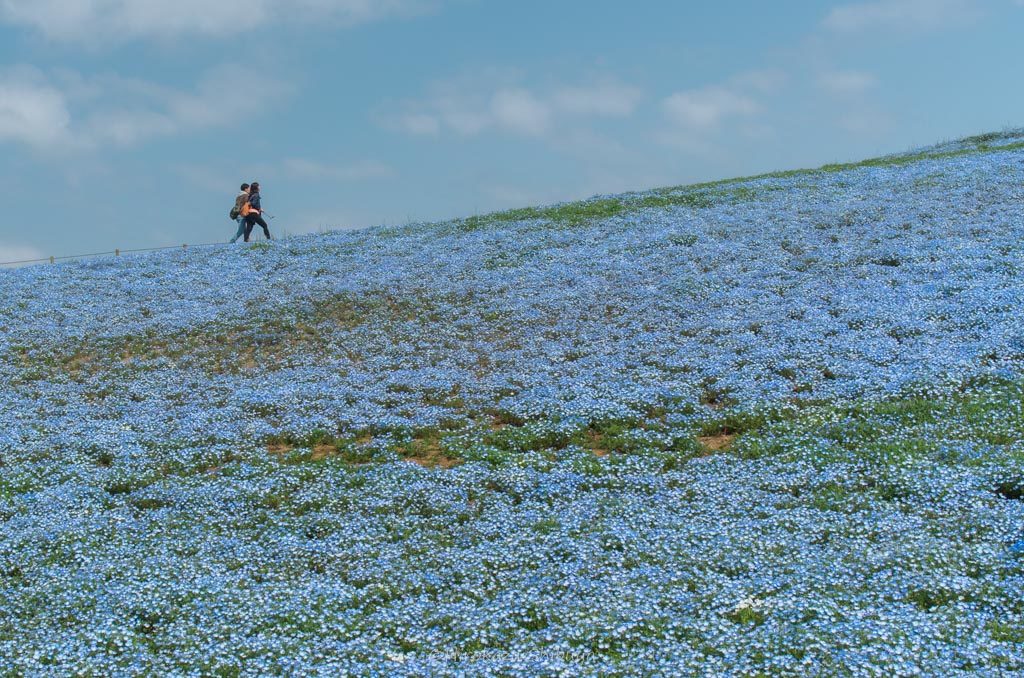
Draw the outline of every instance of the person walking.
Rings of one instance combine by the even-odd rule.
[[[258,182],[254,182],[250,185],[248,203],[250,209],[246,218],[246,224],[244,236],[244,242],[249,242],[251,233],[255,225],[259,224],[262,228],[267,240],[272,240],[268,225],[262,216],[263,212],[261,202],[260,187]]]
[[[241,191],[236,198],[235,205],[232,214],[238,215],[236,218],[238,228],[234,236],[230,241],[232,244],[236,242],[238,238],[244,236],[246,228],[246,217],[242,215],[242,206],[248,202],[250,185],[244,182],[241,186]]]

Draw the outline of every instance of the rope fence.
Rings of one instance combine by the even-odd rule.
[[[119,256],[123,254],[170,250],[187,250],[191,248],[209,247],[228,244],[223,242],[214,243],[188,244],[146,248],[123,249],[85,254],[61,256],[53,256],[34,259],[27,259],[15,261],[0,262],[0,267],[41,263],[56,263],[57,261],[72,260],[110,255]]]

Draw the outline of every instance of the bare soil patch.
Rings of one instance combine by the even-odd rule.
[[[587,447],[596,457],[607,457],[610,451],[606,447],[603,436],[597,432],[593,431],[587,431],[586,435],[587,439]]]
[[[313,447],[313,452],[311,458],[314,461],[319,461],[328,457],[338,454],[338,450],[335,445],[323,444],[318,444]]]
[[[726,450],[730,448],[737,437],[736,434],[720,434],[722,435],[700,437],[698,440],[704,448],[710,452],[717,452]]]
[[[460,464],[463,460],[447,455],[436,438],[415,438],[412,443],[406,447],[399,448],[399,452],[405,460],[427,468],[435,468],[450,469]]]

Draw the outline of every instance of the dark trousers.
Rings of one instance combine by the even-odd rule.
[[[262,228],[267,240],[271,239],[271,236],[268,225],[261,215],[257,214],[249,214],[246,218],[244,241],[249,242],[251,233],[255,225],[259,224]]]

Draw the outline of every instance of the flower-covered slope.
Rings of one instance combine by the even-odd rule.
[[[1024,670],[1024,457],[1020,375],[1024,358],[1024,142],[1012,131],[848,166],[619,196],[450,222],[296,238],[280,242],[29,268],[0,274],[0,673],[363,674],[851,675],[1011,673]]]

